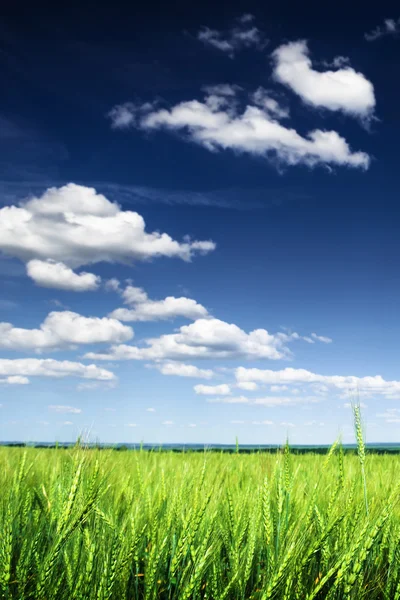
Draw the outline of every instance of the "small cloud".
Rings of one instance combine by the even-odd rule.
[[[252,24],[254,19],[253,15],[245,14],[237,19],[237,25],[226,31],[220,31],[207,27],[203,27],[197,35],[198,40],[209,46],[221,51],[226,54],[232,59],[236,52],[244,48],[253,48],[261,50],[268,44],[268,41],[260,30]],[[123,120],[129,119],[129,116],[121,113],[119,118]]]
[[[288,390],[288,386],[284,385],[273,385],[270,387],[270,391],[273,392],[280,392]]]
[[[196,394],[205,395],[227,395],[231,394],[230,386],[227,384],[221,384],[213,386],[209,385],[198,384],[194,386],[194,390]]]
[[[197,425],[193,423],[189,423],[188,426],[188,427],[193,428],[197,427]]]
[[[174,425],[174,422],[169,420],[165,421],[161,424],[165,426],[170,426]]]
[[[48,407],[50,411],[52,411],[58,413],[69,413],[78,414],[82,412],[82,410],[78,408],[72,406],[64,405],[49,405]]]
[[[73,422],[69,421],[64,421],[62,424],[62,425],[67,426],[72,426],[73,424]]]
[[[108,412],[116,412],[116,409],[115,408],[107,407],[103,409],[105,410],[103,411]]]
[[[130,423],[126,424],[128,427],[137,427],[137,424],[135,423]]]
[[[249,382],[245,381],[243,382],[238,382],[236,387],[249,391],[254,391],[258,390],[258,385],[254,382]]]
[[[290,422],[281,422],[280,425],[285,427],[294,428],[295,426],[296,425]]]
[[[265,420],[261,421],[252,421],[252,425],[267,425],[269,426],[274,424],[274,422],[269,420]]]
[[[149,408],[147,408],[146,411],[148,412],[155,413],[156,411],[156,409],[151,407]]]
[[[111,278],[104,283],[105,290],[108,291],[120,292],[121,290],[120,285],[120,281],[116,278]]]
[[[231,420],[230,423],[233,424],[245,424],[245,421],[241,420]]]
[[[398,34],[400,30],[400,18],[396,20],[389,18],[384,20],[383,25],[377,27],[371,31],[364,34],[364,38],[369,42],[374,41],[382,37],[390,35],[390,36],[394,36]]]
[[[9,376],[5,378],[0,379],[0,384],[17,385],[26,385],[30,383],[30,381],[27,377],[18,375],[12,375],[14,376]]]
[[[312,333],[311,336],[313,339],[327,344],[332,343],[333,340],[330,338],[325,336],[317,335],[316,333]]]

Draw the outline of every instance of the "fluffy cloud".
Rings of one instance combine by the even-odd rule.
[[[252,25],[254,18],[251,14],[246,14],[237,20],[236,26],[227,31],[219,31],[205,27],[199,32],[197,36],[200,41],[227,54],[230,58],[234,57],[235,53],[243,48],[248,48],[253,47],[257,49],[263,49],[268,42],[258,28]],[[121,118],[124,118],[122,113]]]
[[[88,291],[93,291],[97,290],[101,282],[101,278],[91,273],[83,272],[78,274],[61,262],[55,262],[51,260],[46,261],[35,259],[28,262],[26,267],[28,276],[35,281],[37,285],[44,287],[61,289],[79,292]]]
[[[396,19],[385,19],[382,26],[378,26],[373,30],[364,34],[365,39],[368,41],[374,41],[382,37],[389,35],[395,35],[399,33],[400,29],[400,19],[394,20]]]
[[[196,394],[203,395],[223,395],[223,396],[231,394],[230,386],[226,384],[221,384],[213,386],[207,385],[199,384],[194,386],[194,390]]]
[[[198,319],[194,323],[180,327],[177,333],[164,335],[159,337],[146,340],[147,348],[125,345],[114,345],[108,353],[88,353],[85,358],[104,360],[184,360],[208,358],[221,359],[239,358],[276,360],[289,357],[290,353],[287,347],[288,342],[301,339],[297,333],[288,334],[284,333],[270,334],[266,329],[258,329],[247,333],[235,325],[216,319]]]
[[[26,385],[30,383],[29,379],[26,377],[18,375],[13,375],[15,376],[9,376],[5,378],[0,378],[0,383],[11,385]]]
[[[196,100],[182,102],[168,109],[147,108],[145,112],[139,107],[131,106],[132,118],[130,126],[146,131],[153,131],[161,129],[181,132],[188,140],[196,143],[211,151],[223,149],[247,153],[277,161],[285,165],[294,165],[303,164],[311,167],[318,165],[338,165],[365,169],[369,167],[370,157],[365,152],[352,152],[347,142],[336,131],[312,130],[304,138],[294,129],[283,125],[279,120],[287,117],[287,112],[279,107],[277,102],[268,104],[266,98],[262,101],[261,96],[256,100],[260,107],[253,103],[247,105],[242,112],[238,108],[236,97],[212,94],[206,96],[203,102]]]
[[[70,311],[50,312],[38,329],[26,329],[13,327],[10,323],[0,323],[0,347],[15,350],[24,350],[33,349],[37,351],[48,349],[56,349],[78,344],[105,343],[116,343],[126,341],[133,337],[133,330],[128,326],[124,325],[115,319],[92,317],[85,317]]]
[[[236,378],[238,382],[255,382],[272,385],[278,384],[297,385],[301,384],[308,385],[321,384],[325,386],[330,390],[336,390],[344,396],[348,396],[356,392],[362,396],[379,395],[389,398],[400,398],[400,381],[387,381],[378,375],[361,377],[353,376],[331,376],[317,374],[304,369],[287,368],[279,371],[266,370],[255,368],[251,368],[239,367],[236,371]],[[317,388],[313,388],[316,393],[318,393]]]
[[[25,377],[48,377],[52,378],[75,377],[86,379],[105,381],[110,381],[115,380],[115,375],[106,369],[100,368],[93,364],[87,365],[81,363],[68,361],[59,361],[51,359],[41,359],[28,358],[24,359],[0,359],[0,377],[18,376]]]
[[[182,363],[174,362],[164,363],[154,365],[162,374],[167,376],[171,375],[183,377],[190,377],[204,379],[210,379],[214,376],[214,372],[210,369],[202,369],[195,366]]]
[[[84,265],[97,263],[102,261],[127,263],[137,260],[147,260],[158,257],[177,257],[188,261],[197,253],[203,254],[215,249],[215,244],[210,241],[193,241],[188,238],[181,243],[171,238],[168,234],[158,232],[146,233],[144,218],[136,212],[121,210],[120,206],[111,202],[92,188],[76,185],[71,183],[60,188],[50,188],[39,198],[33,198],[23,202],[18,206],[7,206],[0,209],[0,250],[6,254],[18,258],[24,262],[39,261],[28,266],[28,270],[48,286],[54,280],[58,288],[67,278],[76,287],[77,281],[64,267],[74,269]],[[88,273],[84,279],[80,279],[80,284],[84,281],[88,284]],[[47,261],[53,261],[62,265],[57,267]]]
[[[203,306],[192,299],[184,297],[166,297],[165,299],[157,301],[149,299],[146,293],[143,289],[132,286],[128,286],[122,293],[124,300],[133,307],[129,309],[125,308],[118,308],[111,313],[110,317],[123,321],[151,321],[172,319],[178,317],[182,317],[194,320],[207,316],[208,312]]]
[[[248,381],[237,382],[237,387],[248,391],[255,391],[258,389],[258,385],[254,382]]]
[[[299,41],[285,44],[276,49],[273,54],[274,66],[274,76],[276,80],[292,89],[306,103],[314,107],[321,107],[333,110],[338,110],[353,116],[368,117],[372,114],[375,106],[375,98],[373,85],[363,75],[347,65],[336,70],[320,71],[313,69],[306,41]]]

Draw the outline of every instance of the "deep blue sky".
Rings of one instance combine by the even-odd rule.
[[[86,317],[105,317],[123,304],[117,293],[104,290],[106,279],[118,278],[122,290],[128,278],[156,301],[168,296],[193,298],[214,317],[248,332],[262,328],[273,334],[288,329],[308,338],[313,331],[333,342],[290,341],[291,357],[276,360],[242,355],[202,360],[183,357],[179,362],[215,371],[210,380],[162,375],[155,367],[175,360],[170,355],[158,360],[101,361],[82,358],[86,352],[108,354],[111,343],[42,349],[40,355],[34,342],[23,349],[16,344],[0,350],[0,359],[48,358],[96,364],[117,374],[117,382],[77,392],[81,380],[32,375],[29,385],[0,384],[0,440],[34,440],[74,439],[82,429],[104,441],[189,442],[231,442],[236,435],[244,442],[282,442],[288,430],[293,442],[332,441],[340,430],[351,440],[351,414],[344,406],[356,393],[356,384],[345,394],[330,384],[323,394],[300,384],[275,391],[264,382],[256,392],[237,388],[234,369],[240,366],[278,371],[288,367],[326,376],[380,376],[389,381],[398,381],[400,217],[398,205],[398,141],[400,137],[399,88],[400,33],[369,41],[363,36],[390,18],[400,18],[394,2],[325,5],[311,1],[299,8],[296,3],[231,2],[228,8],[210,3],[153,3],[128,8],[122,1],[107,5],[33,5],[17,2],[3,7],[0,29],[0,205],[10,206],[68,183],[94,188],[126,211],[136,211],[144,218],[147,232],[164,231],[174,239],[214,240],[217,249],[186,263],[178,258],[68,264],[73,269],[100,275],[103,283],[96,292],[78,292],[40,286],[25,275],[24,258],[4,248],[0,260],[0,321],[25,329],[37,329],[51,311],[72,311]],[[202,87],[222,84],[239,85],[247,94],[261,86],[291,112],[288,125],[303,136],[315,129],[336,131],[354,150],[370,155],[368,170],[335,164],[289,165],[249,153],[222,149],[213,152],[189,140],[181,130],[149,131],[139,127],[113,129],[108,114],[114,106],[157,102],[166,109],[191,100],[203,101]],[[273,79],[271,55],[279,46],[306,39],[315,70],[326,71],[336,56],[348,57],[350,66],[372,84],[376,103],[368,123],[338,110],[309,106],[295,91]],[[369,441],[400,441],[398,412],[400,393],[361,389]],[[226,34],[243,14],[254,14],[253,24],[269,42],[264,48],[242,48],[232,57],[197,38],[204,26]],[[172,333],[194,321],[179,316],[175,319],[124,323],[134,328],[135,338],[124,343],[145,345],[144,340]],[[195,393],[193,385],[231,385],[228,395]],[[244,395],[241,403],[208,402]],[[277,398],[274,406],[254,403],[256,399]],[[68,413],[50,407],[72,407],[82,412]],[[266,420],[274,425],[256,426]]]

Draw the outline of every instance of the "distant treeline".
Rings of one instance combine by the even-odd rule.
[[[67,449],[77,446],[89,449],[121,451],[169,452],[170,453],[200,453],[209,452],[229,454],[234,454],[238,453],[243,454],[268,453],[272,454],[283,451],[283,446],[234,446],[207,445],[203,446],[177,445],[172,446],[152,445],[117,444],[113,445],[92,443],[84,443],[80,441],[76,443],[35,443],[13,442],[0,442],[0,446],[20,448]],[[329,450],[330,446],[290,446],[291,453],[295,455],[310,454],[314,454],[325,455]],[[391,444],[383,445],[373,444],[366,446],[368,453],[377,454],[400,454],[400,445]],[[355,453],[357,449],[356,445],[343,445],[343,451],[347,453]]]

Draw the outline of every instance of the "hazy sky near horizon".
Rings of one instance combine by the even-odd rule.
[[[34,6],[17,1],[4,8],[0,32],[0,300],[0,440],[72,441],[81,433],[104,442],[211,443],[280,443],[288,436],[293,443],[331,443],[341,431],[344,441],[353,441],[350,403],[358,398],[362,402],[368,442],[400,441],[399,302],[399,232],[398,179],[400,12],[393,1],[369,6],[338,2],[329,9],[313,1],[300,8],[288,0],[275,5],[234,0],[228,8],[205,2],[200,5],[153,3],[133,8],[117,2],[110,7],[71,4]]]

